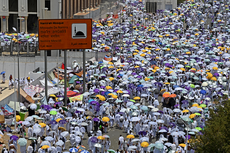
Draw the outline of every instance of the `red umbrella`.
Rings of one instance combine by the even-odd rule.
[[[67,97],[72,97],[77,95],[77,93],[73,91],[68,91],[67,93]]]

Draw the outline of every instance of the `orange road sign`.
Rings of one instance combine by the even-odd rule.
[[[40,20],[39,21],[39,31],[38,29],[39,35],[38,34],[39,39],[39,50],[57,50],[78,49],[91,49],[92,47],[92,19],[42,19]]]

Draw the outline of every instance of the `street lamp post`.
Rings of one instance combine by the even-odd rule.
[[[17,44],[18,58],[18,102],[20,102],[20,80],[19,82],[20,78],[20,74],[19,61],[20,52],[19,49],[19,41]],[[18,28],[19,24],[18,26],[18,20],[22,20],[25,18],[17,18],[17,29],[13,27],[13,29],[16,33],[17,31],[17,40],[19,40],[19,32]]]
[[[47,92],[48,94],[48,90],[47,77],[48,77],[47,70],[47,52],[48,51],[44,50],[44,54],[45,68],[45,98],[47,99],[48,95]],[[43,8],[42,11],[42,20],[44,18],[43,14],[43,10],[48,10],[48,8]]]

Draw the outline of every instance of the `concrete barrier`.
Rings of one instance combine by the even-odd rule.
[[[29,72],[31,72],[37,68],[39,67],[41,72],[45,71],[44,70],[44,57],[40,56],[37,56],[33,57],[20,57],[20,61],[19,66],[20,70],[20,78],[29,76]],[[6,79],[8,79],[10,74],[12,74],[14,79],[16,77],[17,79],[18,71],[17,57],[7,56],[0,56],[0,72],[5,71],[6,71]],[[83,53],[81,52],[76,52],[68,51],[67,54],[67,66],[71,66],[73,61],[76,60],[79,65],[81,66],[83,65],[83,61],[82,56],[83,58]],[[64,55],[62,51],[61,56],[61,57],[52,57],[48,56],[47,58],[48,64],[47,63],[48,71],[49,71],[58,65],[59,65],[62,63],[64,63]],[[95,52],[86,52],[86,61],[87,61],[92,58],[95,57]],[[98,54],[99,60],[103,58],[108,53],[100,52]],[[1,81],[1,77],[0,79]]]

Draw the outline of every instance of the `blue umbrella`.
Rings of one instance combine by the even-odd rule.
[[[86,150],[84,150],[79,153],[90,153]]]
[[[51,124],[55,124],[58,123],[54,120],[51,120],[50,123]]]
[[[78,152],[78,149],[76,148],[70,148],[69,150],[71,153]]]
[[[5,71],[2,71],[0,75],[5,74]]]
[[[206,91],[205,90],[201,90],[200,93],[200,94],[205,95],[206,93]]]

